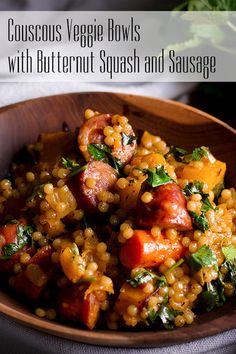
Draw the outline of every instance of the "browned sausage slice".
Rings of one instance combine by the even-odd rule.
[[[80,128],[78,136],[78,144],[80,149],[84,156],[87,161],[91,160],[91,157],[87,149],[87,144],[99,144],[104,143],[105,135],[104,137],[103,129],[108,125],[112,126],[112,115],[108,114],[103,114],[101,115],[95,116],[84,122],[84,123]],[[123,165],[124,164],[128,163],[132,157],[137,145],[136,140],[135,140],[130,143],[125,145],[123,143],[119,146],[115,146],[111,147],[113,156],[119,159]],[[128,130],[125,135],[131,136],[129,135],[135,136],[132,126],[128,125]]]
[[[190,216],[187,211],[186,206],[186,200],[180,188],[177,184],[173,183],[169,183],[155,188],[147,187],[147,191],[151,193],[153,198],[149,203],[143,203],[139,197],[137,208],[136,221],[138,226],[142,228],[150,228],[153,226],[159,226],[163,228],[174,228],[179,231],[184,231],[192,229],[192,224]]]
[[[60,291],[58,295],[58,311],[63,318],[72,321],[81,322],[86,325],[89,329],[93,329],[97,321],[99,316],[100,304],[94,293],[89,293],[85,300],[84,297],[85,291],[88,285],[86,284],[74,284],[72,285],[70,284],[63,287]]]
[[[79,130],[78,139],[78,143],[79,147],[85,158],[88,162],[91,158],[91,157],[87,149],[87,145],[90,144],[97,144],[104,143],[104,138],[103,129],[107,126],[111,124],[112,120],[112,116],[109,114],[103,114],[101,115],[95,116],[85,121],[82,125]]]
[[[94,212],[98,211],[98,199],[97,197],[98,193],[104,190],[108,191],[112,191],[114,189],[114,185],[117,180],[117,174],[115,170],[109,165],[101,161],[93,161],[88,163],[86,170],[75,176],[71,178],[68,184],[76,199],[78,207],[86,211],[90,212]],[[95,180],[95,185],[93,188],[89,188],[86,183],[87,180],[91,178]]]

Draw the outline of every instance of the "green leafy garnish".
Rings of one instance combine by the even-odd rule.
[[[222,191],[225,187],[224,182],[222,182],[216,185],[215,186],[212,191],[214,192],[214,202],[216,203],[218,200],[220,196]]]
[[[193,218],[194,223],[197,228],[202,231],[205,231],[209,229],[209,224],[207,219],[204,213],[202,213],[199,215],[196,213],[192,211],[189,211],[189,213]]]
[[[187,163],[191,162],[192,161],[198,161],[203,157],[205,156],[206,157],[208,156],[208,152],[204,149],[200,147],[198,147],[194,149],[193,152],[184,156],[183,155],[182,162]]]
[[[236,9],[236,4],[234,0],[187,0],[175,7],[174,11],[186,10],[191,11],[235,11]]]
[[[171,309],[166,305],[163,305],[163,303],[158,311],[153,310],[153,309],[149,311],[148,317],[149,319],[152,324],[160,324],[164,326],[164,328],[168,329],[172,329],[174,326],[174,321],[176,316],[182,314],[182,312],[180,311],[175,310]]]
[[[179,260],[171,267],[164,273],[165,276],[171,273],[172,271],[173,273],[173,270],[180,266],[180,265],[184,263],[184,259],[182,258]]]
[[[135,141],[137,139],[136,136],[132,135],[128,135],[122,132],[122,142],[123,146],[129,145],[133,143],[133,141]]]
[[[142,171],[148,175],[147,183],[152,187],[155,187],[163,185],[173,181],[173,180],[165,171],[163,166],[161,165],[160,165],[155,168],[151,169],[145,169]]]
[[[98,161],[102,160],[105,162],[109,163],[117,172],[119,175],[122,168],[122,164],[120,160],[112,155],[112,152],[110,148],[105,144],[89,144],[88,147],[88,151],[93,158],[93,159]]]
[[[224,247],[222,247],[222,251],[224,255],[226,260],[229,261],[236,260],[236,247],[232,244],[229,245]]]
[[[174,158],[177,162],[181,162],[182,161],[182,157],[188,153],[185,149],[180,148],[176,147],[173,144],[171,147],[170,145],[170,149],[169,152],[164,156],[166,157],[171,156],[175,157]]]
[[[228,273],[227,273],[225,278],[225,282],[229,282],[232,283],[236,288],[236,260],[234,259],[235,260],[230,260],[223,263],[223,265],[227,267],[228,269]]]
[[[44,188],[45,184],[38,184],[40,185],[36,185],[33,189],[32,193],[31,194],[27,199],[27,201],[32,201],[37,197],[41,198],[41,199],[45,197],[45,195]]]
[[[205,245],[204,245],[196,252],[191,254],[191,255],[188,260],[188,262],[193,272],[197,272],[198,271],[202,268],[204,267],[208,267],[212,266],[217,270],[218,268],[216,255],[215,254],[209,246]]]
[[[184,187],[183,191],[186,196],[190,196],[196,194],[201,194],[201,196],[208,196],[208,194],[204,193],[203,192],[203,182],[197,181],[195,181],[188,184]]]
[[[222,246],[222,251],[224,255],[226,260],[225,261],[223,264],[228,270],[227,274],[225,276],[225,281],[232,283],[236,288],[236,248],[235,246],[231,244],[231,245],[223,247]]]
[[[138,271],[132,279],[127,279],[126,282],[130,284],[132,287],[136,288],[142,284],[144,284],[148,282],[153,279],[156,279],[157,282],[156,285],[162,286],[167,283],[164,276],[159,276],[145,269],[142,269]]]
[[[13,254],[17,252],[27,244],[30,242],[32,233],[33,233],[33,227],[20,224],[19,224],[16,231],[17,233],[17,243],[9,243],[2,247],[3,254],[0,258],[2,260],[6,260],[10,258]]]
[[[215,281],[211,281],[213,282],[206,283],[206,290],[200,294],[200,304],[208,313],[216,307],[222,306],[226,300],[224,293],[224,287],[223,283],[220,278]]]
[[[214,210],[214,208],[208,198],[209,194],[203,192],[203,183],[199,181],[195,181],[195,182],[187,184],[183,190],[183,191],[186,196],[190,196],[194,194],[200,194],[202,198],[201,199],[202,205],[201,210],[201,214],[199,215],[194,212],[190,211],[190,215],[194,218],[194,223],[200,230],[205,231],[209,229],[209,226],[208,221],[205,214],[210,209]]]
[[[88,165],[84,165],[82,166],[78,163],[73,160],[69,159],[71,158],[66,158],[62,157],[61,160],[63,167],[70,170],[70,175],[69,173],[68,177],[72,177],[81,172],[85,170],[87,166]]]

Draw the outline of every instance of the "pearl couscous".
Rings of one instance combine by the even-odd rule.
[[[180,327],[191,324],[199,312],[212,310],[222,304],[236,292],[236,190],[230,186],[224,187],[226,164],[216,159],[206,147],[194,147],[191,153],[181,148],[170,146],[158,136],[145,131],[139,141],[136,136],[126,116],[103,114],[87,109],[85,113],[85,121],[79,130],[41,134],[37,143],[27,146],[27,153],[22,160],[13,161],[7,178],[0,180],[0,271],[7,283],[21,299],[33,303],[36,315],[47,320],[70,321],[76,326],[84,326],[88,328],[105,327],[114,330],[130,327],[141,328],[148,327],[152,329]]]

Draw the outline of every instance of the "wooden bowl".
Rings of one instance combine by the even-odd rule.
[[[40,132],[61,130],[63,121],[67,123],[71,129],[81,124],[84,111],[87,107],[102,112],[109,112],[127,115],[136,129],[145,129],[158,134],[168,143],[191,150],[195,147],[203,145],[208,146],[216,157],[227,163],[227,183],[231,186],[236,186],[236,145],[235,141],[236,131],[232,128],[215,118],[203,112],[188,106],[171,101],[131,95],[106,93],[84,93],[80,94],[69,94],[42,98],[19,103],[0,109],[0,170],[2,175],[6,171],[14,153],[25,144],[36,140]],[[169,345],[193,340],[199,338],[216,334],[236,327],[236,304],[235,299],[229,300],[224,306],[206,314],[199,315],[192,325],[170,331],[163,330],[155,332],[151,331],[135,332],[103,331],[97,330],[93,331],[83,330],[38,318],[26,307],[2,290],[0,294],[0,311],[12,318],[30,327],[62,337],[86,343],[110,346],[140,347]]]

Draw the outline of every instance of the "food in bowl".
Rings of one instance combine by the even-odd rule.
[[[224,188],[226,164],[216,159],[207,147],[195,147],[189,152],[181,148],[167,145],[161,138],[146,131],[140,136],[136,136],[127,118],[116,114],[102,114],[86,109],[84,122],[80,128],[71,132],[65,124],[62,131],[53,133],[42,133],[36,143],[29,145],[17,154],[11,165],[8,176],[0,182],[0,272],[15,295],[33,306],[36,315],[52,320],[64,321],[89,328],[108,328],[114,330],[122,328],[171,328],[191,324],[199,311],[210,311],[219,306],[235,293],[236,279],[236,237],[235,233],[236,199],[235,188]]]

